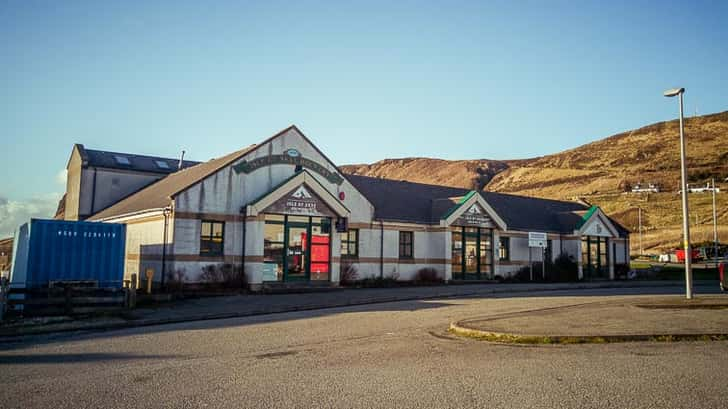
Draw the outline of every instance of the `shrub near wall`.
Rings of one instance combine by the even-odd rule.
[[[231,290],[247,288],[247,277],[241,266],[235,265],[228,263],[218,264],[208,265],[202,268],[202,272],[199,278],[203,287],[206,287],[214,289],[229,289]]]
[[[428,285],[435,284],[440,284],[444,283],[444,278],[440,276],[436,269],[432,268],[422,268],[417,271],[414,280],[415,283]]]
[[[546,262],[546,277],[544,281],[543,276],[542,263],[533,263],[533,281],[546,282],[574,282],[579,281],[578,276],[578,264],[569,255],[562,254],[552,262]],[[509,278],[508,281],[517,282],[526,282],[530,281],[530,274],[531,270],[529,266],[524,266]]]

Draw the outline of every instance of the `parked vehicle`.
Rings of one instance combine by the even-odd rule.
[[[685,250],[683,249],[679,249],[675,251],[675,252],[677,259],[678,262],[684,262],[685,260]],[[696,249],[691,249],[692,257],[691,256],[691,261],[696,261],[700,260],[700,250]]]

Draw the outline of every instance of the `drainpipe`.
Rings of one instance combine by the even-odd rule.
[[[383,279],[384,277],[384,258],[383,254],[384,248],[384,235],[383,222],[384,221],[380,220],[380,278]]]
[[[96,213],[94,211],[95,205],[95,196],[96,188],[97,182],[96,184],[97,176],[97,169],[98,168],[94,167],[94,171],[92,185],[92,198],[91,205],[90,214],[84,218],[84,219],[89,217]]]
[[[161,286],[163,289],[165,285],[166,267],[166,250],[168,239],[168,234],[169,216],[171,213],[171,207],[168,206],[163,209],[164,223],[163,240],[162,257],[161,282]]]
[[[241,206],[242,222],[242,238],[241,261],[241,272],[245,275],[245,266],[246,244],[246,235],[247,225],[246,221],[247,213],[247,205],[242,207]]]

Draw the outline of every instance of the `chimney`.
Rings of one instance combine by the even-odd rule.
[[[178,170],[181,170],[183,166],[184,157],[185,153],[185,150],[182,150],[182,151],[178,166]]]

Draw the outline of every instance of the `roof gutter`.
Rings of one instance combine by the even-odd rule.
[[[116,220],[117,219],[126,219],[145,214],[149,213],[154,214],[164,215],[164,210],[169,207],[163,207],[165,208],[160,208],[146,209],[119,215],[102,218],[95,220],[90,220],[88,221],[101,222],[106,222],[115,220],[120,222],[123,222],[123,220]]]
[[[384,257],[383,253],[384,249],[384,229],[383,222],[380,218],[380,279],[384,279]]]

